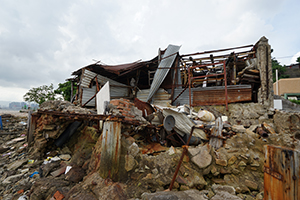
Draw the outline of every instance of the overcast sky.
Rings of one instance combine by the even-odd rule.
[[[99,60],[107,64],[120,64],[140,60],[149,60],[156,56],[159,48],[165,49],[168,44],[182,45],[179,53],[183,54],[209,50],[254,44],[263,36],[267,37],[271,46],[274,51],[272,55],[283,64],[295,63],[296,57],[300,56],[300,0],[184,0],[126,0],[105,1],[101,0],[43,0],[0,0],[0,101],[23,101],[23,96],[30,88],[53,83],[55,88],[66,79],[71,77],[73,71]]]

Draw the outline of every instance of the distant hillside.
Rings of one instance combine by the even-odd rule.
[[[296,78],[300,77],[300,69],[299,64],[294,64],[286,67],[286,73],[285,71],[284,75],[289,75],[289,78]]]
[[[0,107],[9,107],[9,103],[12,101],[0,101]]]

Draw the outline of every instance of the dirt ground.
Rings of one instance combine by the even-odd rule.
[[[0,115],[5,114],[9,114],[13,115],[17,117],[27,117],[28,115],[29,114],[25,112],[21,112],[18,110],[10,110],[0,109]]]

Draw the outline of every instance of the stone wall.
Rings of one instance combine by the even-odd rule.
[[[204,109],[210,111],[217,117],[224,116],[228,116],[228,122],[232,125],[238,125],[240,124],[246,126],[244,127],[249,127],[252,125],[256,125],[261,124],[265,122],[273,126],[273,116],[275,112],[274,109],[269,109],[269,107],[258,103],[236,103],[234,104],[229,104],[228,107],[228,111],[226,111],[226,107],[224,106],[206,106],[196,107],[195,110],[197,111],[200,109]]]

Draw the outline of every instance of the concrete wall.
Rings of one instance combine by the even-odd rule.
[[[268,39],[267,38],[263,36],[256,44],[255,46],[256,50],[256,56],[258,60],[258,66],[257,66],[260,72],[261,86],[259,89],[258,94],[258,102],[263,105],[268,107],[273,108],[273,83],[272,72],[271,51],[271,47],[268,43]]]

